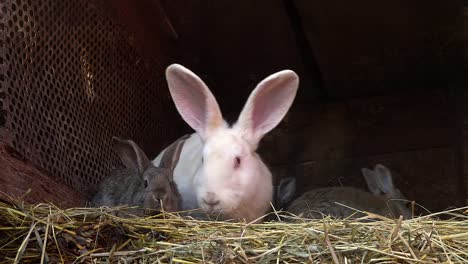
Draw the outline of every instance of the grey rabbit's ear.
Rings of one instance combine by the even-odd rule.
[[[144,172],[150,164],[150,162],[146,155],[133,140],[124,140],[117,137],[113,137],[114,146],[122,162],[126,168],[132,169],[140,174]]]
[[[391,194],[394,192],[394,188],[392,178],[391,172],[388,168],[381,164],[376,164],[373,170],[365,168],[362,169],[362,173],[367,183],[369,189],[372,193],[376,195],[385,194]]]
[[[174,170],[179,160],[182,149],[186,139],[190,136],[188,135],[184,135],[184,136],[180,138],[170,145],[165,152],[162,157],[161,160],[159,167],[164,168],[168,168],[172,171]]]
[[[369,190],[372,194],[376,195],[380,195],[381,193],[381,192],[378,186],[377,179],[373,170],[366,168],[362,168],[361,170],[362,174],[364,177]]]
[[[285,205],[292,200],[295,194],[296,188],[296,182],[295,178],[291,177],[288,177],[281,179],[277,192],[276,197],[277,202],[276,206],[281,207]],[[276,208],[279,209],[281,208]]]
[[[381,164],[376,164],[374,168],[374,172],[377,179],[378,186],[381,191],[385,194],[390,194],[394,192],[394,187],[391,173],[389,169],[383,165]]]

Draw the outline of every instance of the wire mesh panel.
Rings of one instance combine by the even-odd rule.
[[[29,160],[47,170],[49,174],[60,178],[70,186],[85,193],[94,189],[100,179],[120,163],[112,149],[111,139],[114,135],[135,140],[144,150],[153,154],[176,136],[178,118],[170,99],[163,75],[170,56],[149,61],[141,58],[121,25],[116,22],[103,3],[96,1],[75,0],[71,1],[54,0],[32,1],[19,0],[11,1],[0,0],[1,5],[0,30],[0,99],[2,94],[7,127],[12,133],[14,147]]]

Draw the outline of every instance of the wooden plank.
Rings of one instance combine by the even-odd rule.
[[[250,93],[257,83],[274,72],[285,69],[295,70],[301,76],[301,84],[298,94],[297,101],[312,101],[317,91],[311,86],[304,68],[289,21],[282,1],[278,0],[242,1],[206,1],[203,6],[203,12],[204,16],[202,24],[203,45],[201,59],[211,77],[210,87],[218,99],[223,112],[240,111]]]
[[[104,3],[115,17],[128,31],[130,37],[129,41],[141,54],[144,58],[153,60],[159,63],[167,63],[165,60],[169,58],[176,51],[173,43],[177,40],[172,29],[171,21],[167,14],[161,1],[147,0],[134,1],[128,0],[105,0]]]
[[[461,155],[460,160],[461,164],[460,168],[462,175],[461,184],[463,185],[463,189],[465,193],[465,205],[468,205],[468,92],[466,89],[468,82],[466,78],[465,78],[460,88],[456,91],[457,104],[458,118],[460,133],[460,141],[461,151],[460,149]],[[465,30],[465,58],[464,56],[465,63],[463,68],[465,72],[468,68],[468,34]],[[465,5],[464,10],[464,21],[465,29],[468,28],[468,2],[464,1]]]
[[[369,156],[387,153],[401,152],[419,149],[425,149],[447,147],[452,147],[454,143],[453,138],[456,127],[454,108],[446,93],[435,93],[423,95],[407,95],[380,97],[373,97],[336,102],[324,103],[312,105],[295,105],[281,125],[273,130],[262,142],[259,150],[270,164],[285,164],[289,162],[314,161],[333,159],[339,159]]]
[[[206,43],[206,35],[211,34],[202,26],[204,11],[203,1],[199,0],[193,0],[189,1],[181,0],[173,0],[169,1],[153,0],[161,3],[176,32],[178,33],[178,39],[171,43],[176,50],[176,51],[173,55],[173,61],[182,64],[200,75],[204,75],[206,71],[204,68],[206,62],[201,60],[203,47],[209,43]]]
[[[448,81],[463,73],[460,68],[463,56],[463,11],[462,2],[457,0],[437,1],[418,0],[412,1],[382,1],[362,0],[354,1],[336,0],[326,1],[294,0],[303,22],[303,27],[320,68],[325,86],[332,97],[342,97],[388,93],[398,90],[423,90],[445,86]]]
[[[20,197],[26,194],[29,189],[30,191],[24,198],[25,201],[35,204],[43,202],[51,202],[62,208],[84,206],[87,199],[81,194],[70,187],[55,180],[46,175],[44,172],[24,159],[7,144],[3,142],[5,129],[0,129],[3,131],[0,136],[0,198],[4,198],[4,194],[14,197]]]
[[[457,148],[459,152],[459,169],[461,178],[459,182],[461,190],[464,192],[464,199],[465,205],[468,205],[468,92],[464,87],[457,90],[455,94],[456,97],[458,130],[459,130],[458,139],[457,137],[458,143]]]

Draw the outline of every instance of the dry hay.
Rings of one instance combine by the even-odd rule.
[[[295,217],[295,223],[277,222],[269,222],[262,224],[233,223],[218,221],[206,221],[183,218],[175,214],[164,213],[157,216],[142,218],[122,218],[115,216],[113,212],[125,210],[125,207],[107,208],[74,208],[62,210],[51,204],[28,205],[21,201],[14,200],[0,203],[0,263],[168,263],[334,263],[468,263],[468,207],[453,210],[405,221],[395,220],[379,217],[380,221],[357,221],[326,218],[322,220],[306,220]],[[441,220],[437,218],[443,214],[452,216],[450,220]]]

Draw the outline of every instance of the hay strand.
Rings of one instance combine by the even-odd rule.
[[[101,208],[73,208],[62,210],[51,204],[39,204],[34,206],[13,199],[7,202],[0,202],[0,263],[196,263],[382,263],[468,263],[468,207],[459,208],[409,220],[384,218],[380,216],[378,221],[372,220],[373,214],[360,219],[364,221],[354,221],[349,219],[339,220],[328,217],[318,220],[307,220],[278,211],[273,212],[279,219],[292,219],[293,223],[277,221],[260,224],[197,220],[169,213],[164,213],[155,216],[126,218],[116,216],[115,212],[124,213],[129,207]],[[443,215],[450,216],[447,220],[437,218]]]

